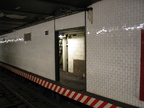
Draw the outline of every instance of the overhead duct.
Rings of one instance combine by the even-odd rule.
[[[4,16],[15,19],[24,19],[28,16],[18,15],[14,14],[11,14],[7,15]]]
[[[4,17],[4,16],[9,18],[18,19],[24,19],[28,16],[23,15],[11,14],[6,14],[2,12],[0,12],[0,17]]]
[[[4,15],[1,11],[0,13],[0,17],[3,17]]]

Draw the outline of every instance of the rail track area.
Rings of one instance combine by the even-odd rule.
[[[18,75],[13,73],[8,70],[1,68],[0,69],[0,108],[69,108],[92,108],[72,100],[68,98],[62,96],[48,89],[42,87],[37,84],[30,81]]]

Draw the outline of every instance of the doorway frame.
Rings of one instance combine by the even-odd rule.
[[[85,69],[86,67],[86,27],[84,26],[82,26],[80,27],[69,28],[67,29],[55,30],[55,81],[60,81],[60,70],[59,61],[60,63],[59,54],[59,37],[58,36],[60,31],[74,30],[79,29],[84,29],[84,35],[85,33],[84,37],[84,41],[85,49],[84,47],[85,51]],[[86,71],[85,73],[85,89],[86,87]]]

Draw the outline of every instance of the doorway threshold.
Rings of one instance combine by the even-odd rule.
[[[60,83],[65,86],[70,87],[68,88],[74,89],[78,91],[85,91],[86,86],[85,88],[86,85],[85,84],[85,77],[81,76],[77,74],[72,73],[63,71],[60,71]]]

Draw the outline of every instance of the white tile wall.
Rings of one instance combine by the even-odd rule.
[[[55,66],[54,47],[54,21],[49,21],[51,22],[48,22],[40,24],[26,28],[16,31],[12,33],[7,34],[8,37],[6,38],[24,37],[24,33],[31,33],[32,35],[32,41],[22,42],[10,43],[4,44],[0,44],[0,61],[16,66],[23,69],[34,73],[45,77],[50,79],[55,80]],[[48,30],[49,30],[49,35],[46,35],[45,37],[45,31]],[[50,25],[52,26],[49,26]]]
[[[85,16],[84,18],[85,14],[86,13],[82,12],[80,13],[74,14],[69,16],[63,17],[55,20],[56,30],[60,30],[72,28],[78,27],[82,27],[85,26]]]
[[[13,43],[3,44],[0,45],[0,61],[2,61],[26,70],[34,73],[48,78],[54,80],[55,78],[55,67],[54,46],[54,24],[56,30],[66,29],[70,28],[79,27],[85,26],[85,21],[84,12],[80,12],[82,13],[79,13],[61,18],[55,20],[55,24],[54,23],[54,21],[52,21],[40,24],[26,28],[7,34],[8,38],[24,37],[24,33],[32,33],[32,41],[26,43],[22,42]],[[49,35],[47,36],[44,35],[46,30],[49,30]],[[73,68],[72,65],[71,68]]]
[[[140,30],[135,28],[144,22],[144,0],[102,0],[92,5],[93,9],[93,25],[87,19],[87,32],[91,33],[87,35],[87,55],[87,91],[100,95],[139,107],[144,108],[144,102],[139,100],[140,61]],[[49,22],[30,27],[8,34],[7,33],[8,37],[23,37],[23,34],[31,32],[32,34],[32,42],[23,43],[19,42],[15,43],[3,44],[0,45],[0,60],[4,62],[9,63],[16,66],[21,68],[51,79],[54,79],[55,70],[54,65],[54,21]],[[75,27],[84,26],[84,12],[76,15],[73,15],[62,18],[56,20],[56,30],[71,28]],[[130,27],[135,27],[134,30],[129,30],[127,31],[123,28],[127,28]],[[45,30],[49,30],[49,35],[45,37],[44,32]],[[80,56],[77,52],[75,56]]]
[[[68,70],[69,72],[73,72],[73,67],[74,59],[83,60],[85,60],[85,49],[84,40],[84,36],[82,35],[78,35],[80,36],[73,37],[69,39],[68,40]]]
[[[87,32],[89,32],[87,35],[87,55],[86,53],[87,61],[87,91],[113,99],[129,104],[144,108],[144,102],[140,101],[139,98],[140,71],[140,54],[141,34],[139,30],[135,28],[144,22],[144,0],[102,0],[92,5],[93,9],[93,25],[87,19]],[[129,27],[135,27],[134,30],[126,30],[124,29]]]

